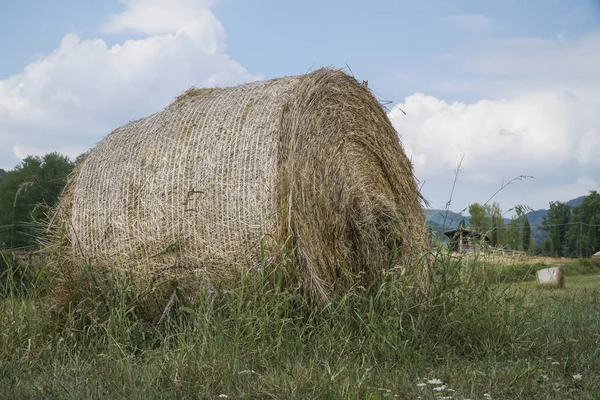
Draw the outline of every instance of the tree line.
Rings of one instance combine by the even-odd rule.
[[[535,246],[531,234],[531,226],[527,215],[528,207],[518,206],[513,209],[516,215],[506,225],[498,203],[481,205],[477,203],[471,204],[468,208],[470,216],[469,227],[476,232],[484,233],[489,237],[491,246],[501,247],[554,257],[589,257],[600,250],[600,194],[596,191],[591,191],[578,206],[572,207],[563,202],[550,202],[549,209],[542,219],[542,224],[538,227],[547,234],[540,246]]]
[[[527,208],[523,206],[518,206],[513,209],[516,214],[507,225],[504,222],[504,218],[498,203],[494,202],[489,204],[480,205],[479,203],[474,203],[469,206],[468,210],[471,217],[469,224],[472,230],[477,232],[484,233],[490,238],[490,244],[494,247],[503,247],[515,250],[519,250],[527,252],[534,247],[533,240],[531,236],[531,226],[526,214]]]
[[[589,257],[600,250],[600,194],[596,191],[590,191],[581,204],[575,207],[570,207],[564,202],[551,202],[548,212],[544,215],[541,229],[549,233],[542,243],[541,254],[557,257]]]
[[[492,246],[497,246],[555,257],[588,257],[600,250],[600,194],[592,190],[578,206],[572,207],[562,202],[551,202],[539,228],[547,233],[541,245],[535,246],[531,234],[531,229],[526,207],[518,206],[508,211],[514,211],[515,215],[507,225],[498,203],[483,204],[473,203],[467,208],[470,215],[469,227],[476,232],[485,233],[489,238]],[[39,247],[39,237],[43,232],[44,224],[48,211],[57,201],[74,164],[68,157],[57,153],[49,153],[43,156],[29,156],[22,160],[14,169],[7,171],[0,169],[0,249],[31,248]]]
[[[70,173],[75,165],[67,156],[56,153],[49,153],[43,156],[29,156],[22,160],[14,169],[7,171],[0,169],[0,249],[39,249],[39,237],[43,234],[44,225],[49,209],[56,203]]]

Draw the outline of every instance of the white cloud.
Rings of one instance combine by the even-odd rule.
[[[426,185],[423,192],[438,206],[445,203],[449,185],[438,182],[445,175],[447,183],[451,180],[450,174],[464,155],[460,183],[469,187],[469,196],[459,196],[459,208],[471,202],[486,200],[504,181],[520,175],[534,175],[538,184],[521,182],[516,197],[513,191],[512,204],[527,203],[538,208],[545,207],[549,201],[558,198],[545,196],[560,194],[562,198],[576,197],[598,187],[597,182],[585,177],[597,175],[600,150],[600,126],[594,114],[578,115],[580,101],[551,92],[537,92],[497,101],[483,100],[473,103],[455,102],[451,103],[419,93],[410,96],[391,110],[389,116],[400,135],[406,151],[413,161],[417,177],[422,181],[435,182],[434,186]],[[596,126],[590,130],[580,129],[584,126]]]
[[[564,113],[561,99],[550,93],[533,94],[508,100],[490,101],[484,100],[471,104],[456,102],[450,104],[431,96],[417,93],[406,98],[404,102],[394,107],[389,115],[394,125],[400,134],[407,150],[415,158],[417,171],[425,175],[434,174],[456,166],[462,155],[466,154],[464,164],[465,172],[476,171],[481,180],[495,179],[500,172],[511,170],[518,173],[529,174],[551,166],[559,166],[572,160],[575,154],[582,135],[577,138],[572,137],[567,124],[568,117]],[[407,115],[398,110],[403,109]]]
[[[172,33],[177,31],[190,22],[202,21],[213,14],[208,10],[217,2],[209,0],[122,0],[121,3],[125,4],[126,9],[123,13],[110,15],[107,19],[103,27],[104,31],[112,33],[121,33],[129,31],[150,34],[159,34]]]
[[[152,35],[159,35],[184,33],[206,52],[210,54],[224,50],[224,30],[220,22],[209,8],[214,5],[217,1],[203,0],[125,0],[126,9],[123,13],[109,16],[103,27],[103,31],[109,33],[124,33],[131,32]]]
[[[588,131],[583,136],[579,148],[579,152],[578,156],[581,163],[585,165],[596,166],[600,167],[600,129],[596,128]]]
[[[508,194],[498,195],[507,205],[528,204],[536,208],[546,208],[550,200],[565,200],[586,194],[590,190],[597,190],[600,161],[600,121],[597,117],[600,102],[600,32],[573,39],[558,37],[549,39],[519,38],[487,41],[463,50],[449,49],[451,57],[444,57],[445,67],[458,72],[448,80],[433,81],[432,87],[440,91],[444,89],[464,89],[447,82],[469,82],[464,88],[471,98],[486,100],[448,102],[440,98],[419,93],[413,94],[392,109],[389,115],[401,136],[407,152],[412,156],[418,179],[427,182],[423,191],[437,207],[444,204],[450,191],[453,171],[464,153],[465,157],[458,185],[468,192],[458,194],[455,202],[457,209],[475,201],[484,201],[495,192],[502,182],[522,174],[535,176],[535,180],[528,180],[505,190]]]
[[[24,159],[28,156],[42,156],[50,152],[58,152],[71,158],[74,159],[79,155],[83,153],[87,150],[85,147],[63,146],[59,146],[59,147],[43,149],[33,146],[22,145],[18,143],[13,146],[13,152],[14,156],[20,159]]]
[[[14,155],[20,158],[25,152],[58,150],[68,153],[74,149],[87,149],[118,125],[157,111],[190,86],[225,86],[255,79],[225,52],[225,33],[219,21],[208,8],[213,2],[185,1],[131,0],[125,2],[125,11],[108,19],[105,28],[113,32],[132,32],[149,36],[108,47],[103,39],[80,39],[76,33],[70,33],[65,36],[56,50],[25,67],[21,73],[0,81],[0,136],[13,150]],[[3,158],[1,164],[8,164]]]
[[[19,144],[17,144],[13,146],[13,153],[17,158],[22,159],[23,159],[30,155],[33,156],[40,156],[45,154],[46,152],[44,150],[31,146],[23,146]]]

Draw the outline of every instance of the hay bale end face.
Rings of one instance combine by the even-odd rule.
[[[398,264],[413,272],[421,284],[428,276],[415,262],[427,247],[425,224],[412,167],[385,112],[366,87],[339,70],[321,69],[309,74],[241,85],[222,89],[191,89],[162,111],[116,129],[86,154],[75,169],[51,221],[52,242],[59,248],[58,270],[75,278],[86,261],[95,269],[116,269],[126,272],[136,284],[147,287],[163,279],[175,278],[199,286],[230,285],[238,279],[240,266],[250,273],[258,268],[281,268],[281,253],[287,253],[290,280],[312,300],[322,301],[355,285],[367,285],[378,271]]]
[[[551,268],[542,269],[537,271],[537,281],[540,286],[549,287],[564,288],[565,284],[565,275],[563,267],[555,267]]]

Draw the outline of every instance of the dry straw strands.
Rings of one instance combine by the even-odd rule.
[[[293,258],[286,266],[290,282],[301,288],[309,299],[323,301],[356,285],[366,285],[379,270],[399,265],[409,272],[426,248],[426,233],[419,195],[411,165],[385,112],[367,88],[340,70],[321,69],[305,75],[252,83],[224,89],[190,89],[162,111],[128,124],[112,132],[81,160],[64,192],[50,227],[61,258],[58,268],[75,277],[86,259],[93,268],[125,271],[137,284],[151,285],[160,280],[176,278],[199,285],[230,284],[239,278],[239,267],[249,272],[262,268],[280,268],[282,252]],[[427,274],[419,266],[417,281],[425,282]]]

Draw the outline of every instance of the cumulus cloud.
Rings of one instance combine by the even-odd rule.
[[[389,117],[402,138],[405,149],[413,161],[417,177],[422,180],[435,182],[442,175],[449,181],[449,172],[455,169],[464,155],[461,176],[462,182],[475,190],[470,190],[471,202],[485,200],[486,193],[491,194],[502,181],[521,175],[534,175],[542,186],[521,183],[519,195],[523,198],[512,202],[517,203],[533,200],[533,205],[540,207],[557,198],[540,196],[570,192],[572,197],[584,194],[589,190],[597,188],[597,182],[588,176],[595,176],[599,165],[598,156],[600,152],[600,131],[594,114],[578,115],[579,100],[550,92],[538,92],[495,101],[483,100],[472,103],[455,102],[449,103],[434,97],[418,93],[407,97],[404,102],[397,105],[390,111]],[[442,204],[439,189],[448,190],[447,185],[437,183],[432,193],[429,186],[424,189],[426,194],[431,194],[438,205]],[[582,129],[595,124],[596,128],[588,130]],[[577,178],[577,185],[571,182]]]
[[[82,39],[75,33],[66,34],[57,49],[44,57],[26,66],[21,73],[0,81],[0,136],[13,150],[14,157],[22,158],[25,150],[37,149],[41,151],[58,150],[66,153],[90,147],[112,129],[131,120],[159,110],[189,86],[222,86],[240,83],[254,79],[244,68],[226,53],[225,33],[221,24],[208,7],[215,3],[211,1],[161,0],[127,0],[123,13],[109,17],[104,30],[117,33],[131,32],[145,36],[109,47],[103,39]],[[6,165],[8,160],[2,159],[0,164]]]
[[[22,159],[26,158],[28,156],[42,156],[50,152],[59,152],[62,154],[74,159],[75,158],[86,151],[86,148],[82,147],[66,146],[59,146],[61,147],[43,149],[33,146],[24,146],[19,144],[15,144],[12,149],[13,153],[17,158]]]
[[[571,136],[561,97],[548,93],[533,94],[506,100],[493,101],[485,100],[470,104],[460,102],[448,103],[434,97],[418,93],[409,97],[392,109],[389,116],[402,138],[407,151],[414,157],[416,170],[425,175],[431,175],[456,166],[462,155],[466,155],[464,162],[465,171],[477,171],[481,180],[493,180],[501,172],[509,170],[530,173],[553,166],[559,166],[572,160],[577,153],[577,147],[582,139],[582,134],[575,138]]]
[[[581,164],[591,166],[600,167],[600,129],[597,128],[590,130],[584,134],[579,147],[578,159],[580,160]]]
[[[209,9],[217,1],[205,0],[123,0],[122,3],[126,6],[126,10],[120,14],[114,14],[109,16],[103,26],[103,31],[111,33],[137,32],[151,35],[172,33],[186,27],[190,24],[203,23],[209,28],[218,31],[217,36],[223,33],[221,25]]]
[[[518,189],[509,188],[507,197],[501,194],[507,204],[528,204],[538,208],[546,207],[550,200],[567,200],[598,189],[597,179],[600,163],[600,122],[596,116],[600,105],[600,74],[600,34],[594,33],[577,38],[518,38],[486,41],[484,45],[453,52],[453,56],[444,58],[448,67],[469,77],[470,85],[466,87],[471,97],[488,100],[450,101],[420,93],[410,95],[392,109],[389,116],[401,136],[407,153],[412,157],[418,179],[427,182],[423,190],[436,206],[443,206],[450,191],[453,171],[464,154],[460,183],[468,192],[456,195],[459,209],[474,201],[484,201],[495,192],[502,182],[519,175],[533,175],[536,179],[519,183]],[[443,81],[436,85],[443,89]]]

